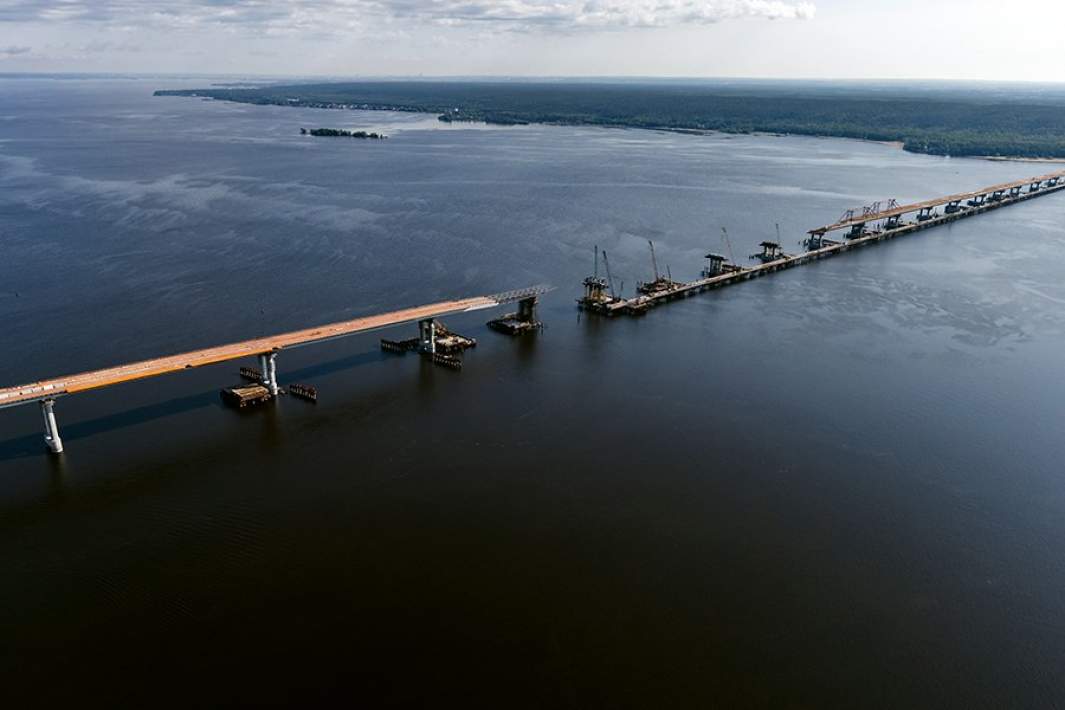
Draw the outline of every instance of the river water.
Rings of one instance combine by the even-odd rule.
[[[50,79],[0,78],[0,384],[7,385],[427,302],[548,282],[558,288],[543,300],[544,333],[514,340],[487,330],[485,312],[444,320],[478,342],[460,374],[378,351],[379,333],[281,353],[280,379],[317,385],[317,406],[290,398],[241,414],[221,407],[218,390],[237,381],[234,362],[58,400],[65,455],[46,455],[36,407],[0,410],[0,676],[19,705],[96,697],[114,704],[464,705],[502,707],[913,706],[1048,707],[1065,703],[1065,438],[1061,430],[1065,340],[1065,195],[1051,196],[619,320],[579,316],[573,305],[598,243],[627,294],[650,272],[647,238],[676,279],[693,278],[727,226],[738,260],[779,230],[792,251],[805,231],[873,199],[910,201],[1046,172],[1046,166],[910,155],[887,145],[828,139],[676,134],[599,128],[443,126],[428,116],[238,105],[150,95],[153,89],[203,85],[206,79]],[[382,142],[300,137],[300,126],[385,130]]]

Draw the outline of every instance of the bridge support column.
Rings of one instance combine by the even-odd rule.
[[[58,454],[63,452],[63,444],[59,434],[58,427],[54,413],[54,400],[42,400],[40,404],[45,426],[45,442],[51,452]]]
[[[725,260],[724,256],[714,253],[706,254],[707,263],[700,276],[705,279],[714,277],[723,273],[723,265]]]
[[[267,357],[268,365],[268,381],[267,386],[273,396],[277,396],[279,392],[279,387],[277,377],[276,363],[277,353],[272,353]]]
[[[436,353],[436,344],[435,333],[436,335],[435,322],[433,319],[427,319],[419,322],[419,337],[420,341],[419,348],[422,353],[431,355]]]
[[[537,323],[536,312],[536,307],[538,299],[535,295],[531,297],[519,301],[518,320],[527,323]]]
[[[259,354],[258,357],[260,381],[260,384],[268,387],[269,373],[269,365],[268,356],[265,354]]]
[[[272,396],[277,396],[279,392],[276,371],[276,353],[271,353],[267,354],[261,354],[258,356],[263,385],[269,390]]]

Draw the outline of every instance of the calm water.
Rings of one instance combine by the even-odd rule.
[[[1065,437],[1061,434],[1065,336],[1065,195],[1037,201],[662,308],[639,320],[579,318],[573,303],[599,243],[627,292],[649,273],[647,237],[678,279],[693,277],[727,225],[738,258],[780,227],[786,247],[854,205],[892,197],[906,201],[1041,173],[1041,166],[913,156],[880,144],[797,138],[694,136],[586,128],[443,128],[424,116],[242,106],[149,95],[153,89],[201,84],[172,80],[57,81],[0,79],[0,384],[4,385],[445,298],[551,282],[542,336],[512,340],[486,330],[483,313],[446,321],[480,342],[459,374],[379,352],[375,335],[281,353],[281,380],[311,382],[323,394],[317,407],[286,398],[272,408],[239,414],[220,406],[217,390],[236,381],[234,363],[63,399],[56,405],[67,454],[46,456],[35,407],[0,411],[0,676],[15,705],[94,696],[112,704],[309,704],[549,707],[866,706],[1048,707],[1065,703]],[[299,137],[299,126],[385,129],[388,142],[336,141]]]

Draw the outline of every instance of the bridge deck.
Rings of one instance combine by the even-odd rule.
[[[822,234],[850,227],[857,224],[863,224],[906,214],[956,201],[963,201],[985,195],[989,195],[997,191],[1007,191],[1013,188],[1021,187],[1054,179],[1065,179],[1065,171],[1059,171],[1054,173],[1006,183],[968,192],[945,196],[917,203],[899,206],[891,209],[863,215],[856,215],[852,218],[843,220],[820,228],[809,230],[809,234]]]
[[[415,321],[489,308],[516,300],[525,295],[537,295],[546,289],[535,288],[494,296],[484,296],[443,302],[360,318],[168,356],[45,380],[28,384],[0,389],[0,408],[8,407],[140,379],[308,344]]]

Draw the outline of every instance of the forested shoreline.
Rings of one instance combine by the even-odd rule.
[[[215,88],[156,91],[158,96],[194,96],[254,104],[342,109],[391,110],[438,114],[441,121],[476,121],[505,125],[540,124],[583,125],[737,133],[770,133],[849,138],[900,143],[907,151],[938,155],[1036,158],[1065,158],[1065,94],[1052,92],[1045,97],[1026,92],[911,89],[901,85],[889,91],[874,91],[852,86],[784,84],[706,85],[694,83],[633,83],[435,82],[395,81],[266,86],[252,89]]]

